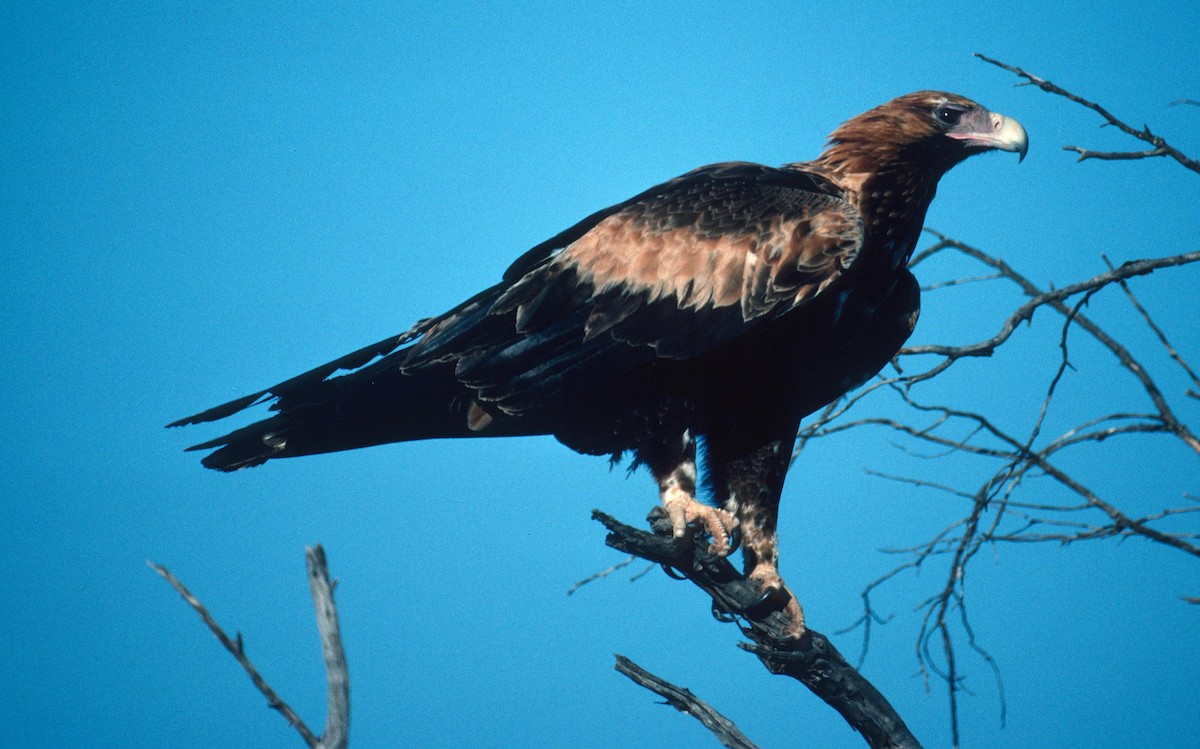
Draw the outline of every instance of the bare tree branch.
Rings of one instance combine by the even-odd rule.
[[[629,557],[601,571],[595,573],[574,583],[567,591],[567,595],[571,595],[584,586],[597,580],[603,579],[623,568],[631,564],[637,558],[631,554]]]
[[[1140,151],[1111,152],[1105,151],[1096,151],[1073,145],[1063,145],[1062,150],[1074,152],[1079,154],[1078,161],[1082,162],[1089,159],[1108,160],[1137,160],[1154,157],[1171,155],[1166,148],[1157,148]]]
[[[327,690],[327,715],[325,729],[320,742],[321,749],[346,749],[348,743],[349,711],[349,678],[336,607],[333,598],[334,582],[330,580],[324,551],[321,545],[306,548],[306,565],[326,670]]]
[[[323,548],[318,545],[306,549],[306,563],[326,665],[328,692],[328,714],[324,737],[318,737],[264,679],[246,655],[242,637],[239,632],[235,639],[229,637],[199,600],[166,567],[147,561],[148,566],[165,579],[197,613],[222,645],[231,653],[246,672],[255,686],[266,699],[269,707],[279,712],[297,732],[311,749],[346,749],[349,723],[349,681],[332,594],[334,584],[330,581]]]
[[[1021,69],[988,57],[979,53],[975,53],[976,57],[990,64],[1000,67],[1026,79],[1030,84],[1035,85],[1044,91],[1066,98],[1099,114],[1106,120],[1106,124],[1116,127],[1126,134],[1150,144],[1154,147],[1146,152],[1121,154],[1094,152],[1075,146],[1064,146],[1065,150],[1080,152],[1080,161],[1088,158],[1111,159],[1136,159],[1157,156],[1169,156],[1185,167],[1200,174],[1200,162],[1188,157],[1177,149],[1171,146],[1161,137],[1152,133],[1147,125],[1140,130],[1134,128],[1116,117],[1102,106],[1074,94],[1046,80]]]
[[[1144,306],[1140,303],[1125,279],[1119,279],[1118,283],[1131,303],[1138,312],[1164,348],[1170,358],[1180,366],[1198,389],[1200,389],[1200,377],[1184,360],[1176,348],[1172,345],[1163,331],[1154,321]],[[1111,270],[1115,267],[1107,256],[1102,254],[1101,257]]]
[[[741,646],[755,654],[772,673],[789,676],[802,682],[816,695],[839,712],[873,749],[917,749],[920,745],[896,712],[874,686],[846,661],[824,635],[810,629],[799,639],[789,636],[792,626],[786,607],[779,602],[763,601],[757,585],[735,570],[728,560],[708,553],[706,544],[693,542],[691,537],[677,539],[672,536],[671,524],[659,507],[649,514],[654,534],[632,528],[597,510],[592,515],[610,531],[605,544],[624,552],[633,554],[677,571],[712,597],[714,613],[728,620],[737,620],[743,634],[753,642]]]
[[[695,696],[690,690],[675,685],[647,671],[623,655],[617,654],[615,669],[628,677],[636,683],[662,696],[670,706],[699,720],[718,740],[722,745],[731,749],[759,749],[732,722],[709,705]]]

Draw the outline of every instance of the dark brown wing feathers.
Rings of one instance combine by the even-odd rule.
[[[204,448],[229,444],[230,455],[210,456],[215,467],[255,464],[275,455],[291,454],[301,436],[280,436],[339,399],[351,398],[364,413],[389,413],[398,422],[400,395],[381,393],[382,387],[416,393],[424,380],[453,379],[454,387],[436,385],[448,403],[434,412],[422,406],[430,435],[453,436],[468,429],[497,430],[491,418],[501,413],[524,416],[551,407],[562,398],[658,358],[689,358],[724,345],[814,297],[849,266],[862,244],[862,221],[834,185],[818,174],[802,170],[731,162],[701,168],[593,215],[522,256],[505,275],[505,281],[440,316],[423,321],[414,328],[263,391],[174,423],[179,425],[221,418],[265,399],[277,398],[271,432],[254,443],[255,425],[204,444]],[[411,424],[388,435],[386,424],[377,418],[369,443],[423,437]],[[331,449],[359,447],[351,433]],[[266,444],[277,452],[263,456],[253,453]]]
[[[727,164],[704,168],[662,185],[595,219],[586,231],[563,234],[577,237],[559,252],[548,247],[540,259],[525,258],[530,268],[498,296],[484,317],[477,316],[467,325],[454,319],[435,325],[404,362],[407,369],[449,356],[456,360],[455,376],[507,413],[520,413],[552,401],[591,376],[608,377],[659,357],[685,358],[711,350],[808,300],[848,267],[862,242],[861,220],[830,184],[809,173],[747,164]]]

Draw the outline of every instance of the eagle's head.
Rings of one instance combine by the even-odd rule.
[[[992,150],[1016,152],[1023,160],[1028,148],[1028,136],[1017,120],[988,110],[979,104],[960,95],[936,91],[920,91],[894,99],[847,121],[834,131],[821,161],[828,167],[844,173],[875,171],[897,167],[926,170],[935,180],[956,164],[974,154]]]

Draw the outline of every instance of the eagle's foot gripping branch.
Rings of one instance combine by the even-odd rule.
[[[787,634],[797,641],[806,631],[805,620],[803,610],[797,598],[786,585],[773,564],[761,563],[748,573],[747,577],[758,584],[762,596],[752,608],[767,606],[783,611],[789,624]]]
[[[662,493],[662,503],[672,526],[672,533],[675,538],[682,538],[687,534],[687,525],[695,523],[711,537],[712,541],[708,550],[711,554],[722,557],[728,556],[736,549],[738,537],[738,521],[734,515],[726,511],[699,501],[690,494],[676,487],[671,487]]]

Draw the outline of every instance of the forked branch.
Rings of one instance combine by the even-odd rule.
[[[235,658],[267,701],[268,706],[280,713],[312,749],[346,749],[348,741],[349,711],[349,679],[333,596],[334,583],[330,579],[323,548],[319,545],[306,549],[306,564],[326,668],[328,700],[327,722],[322,736],[317,736],[265,680],[246,655],[241,633],[232,639],[216,621],[201,602],[165,567],[148,561],[148,565],[171,585],[197,613],[216,638]]]

